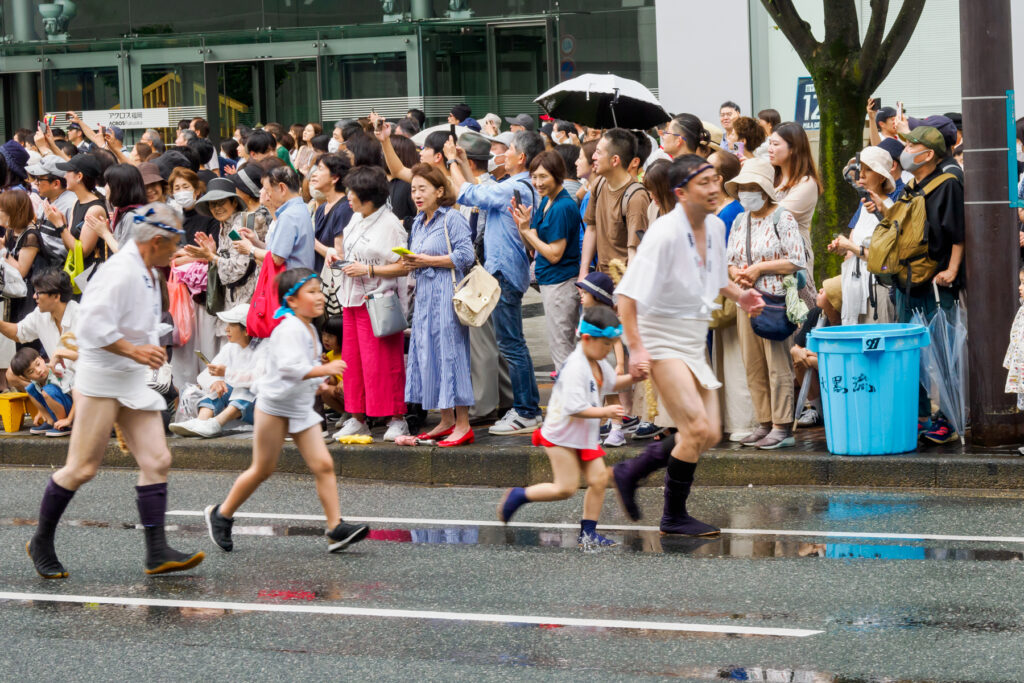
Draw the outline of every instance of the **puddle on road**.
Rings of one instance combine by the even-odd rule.
[[[868,559],[881,560],[1024,561],[1024,551],[989,548],[940,547],[908,543],[807,542],[790,537],[750,536],[729,534],[714,538],[695,538],[663,536],[657,531],[608,531],[603,533],[621,545],[599,551],[677,554],[708,558],[820,558],[846,560]],[[372,529],[367,540],[430,545],[506,546],[577,549],[577,534],[576,530],[548,530],[512,527],[480,526],[461,526],[438,528],[398,528]],[[302,525],[264,525],[236,524],[233,529],[235,536],[295,536],[318,537],[324,533],[322,527]],[[130,530],[139,528],[134,524],[69,519],[68,526]],[[170,531],[206,534],[206,526],[198,524],[171,524],[166,527]],[[36,522],[31,519],[0,519],[0,526],[34,526]]]

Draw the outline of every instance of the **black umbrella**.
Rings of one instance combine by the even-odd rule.
[[[554,86],[534,100],[551,116],[594,128],[622,127],[629,129],[648,129],[664,123],[671,118],[653,94],[639,82],[609,74],[585,74]]]

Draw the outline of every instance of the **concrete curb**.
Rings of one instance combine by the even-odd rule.
[[[793,450],[766,453],[725,445],[706,454],[697,472],[699,484],[708,486],[785,485],[917,488],[979,488],[1024,489],[1024,459],[1010,453],[995,452],[964,454],[913,453],[897,456],[847,457]],[[432,447],[402,447],[380,442],[367,446],[329,445],[339,475],[346,478],[441,486],[473,485],[502,487],[550,481],[551,470],[543,449],[530,446],[526,437],[492,438],[489,443],[448,449]],[[175,469],[241,471],[251,463],[251,438],[225,437],[207,440],[169,438]],[[67,453],[68,440],[18,435],[0,437],[0,466],[62,467]],[[294,445],[288,442],[282,452],[278,468],[280,472],[304,473],[308,470]],[[110,442],[104,462],[104,466],[135,468],[134,460]],[[635,456],[643,446],[630,446],[611,451],[606,460],[610,465]],[[661,473],[650,476],[648,485],[661,486]]]

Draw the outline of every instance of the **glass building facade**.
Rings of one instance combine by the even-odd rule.
[[[657,88],[654,0],[215,0],[177,0],[171,4],[145,0],[59,0],[39,5],[29,0],[3,0],[0,58],[0,132],[8,138],[17,127],[31,127],[45,113],[57,113],[59,124],[66,110],[169,108],[170,123],[197,115],[208,119],[219,136],[228,136],[236,124],[323,122],[364,115],[371,110],[398,117],[411,107],[422,108],[433,122],[443,120],[452,104],[466,101],[478,118],[489,111],[505,115],[541,112],[531,101],[546,88],[579,74],[612,72]],[[58,15],[75,15],[63,23]]]

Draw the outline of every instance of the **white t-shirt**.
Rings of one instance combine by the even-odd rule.
[[[710,213],[705,219],[705,259],[702,263],[695,245],[694,234],[682,206],[677,204],[674,209],[651,224],[626,272],[616,290],[616,295],[625,295],[636,301],[638,315],[686,319],[710,320],[712,311],[719,307],[714,300],[728,283],[724,222]]]
[[[225,366],[225,377],[213,377],[206,368],[198,375],[197,383],[204,391],[209,391],[215,381],[222,380],[232,389],[231,399],[254,401],[256,396],[252,391],[262,372],[263,356],[259,351],[263,346],[258,339],[254,339],[244,348],[235,343],[225,343],[210,364]]]
[[[301,418],[312,412],[317,387],[324,381],[323,377],[303,379],[320,361],[322,349],[319,339],[313,330],[294,315],[288,314],[274,330],[269,339],[260,343],[268,345],[264,351],[265,371],[256,383],[256,393],[265,412],[282,417]]]
[[[600,419],[574,417],[573,415],[589,408],[603,406],[603,397],[614,392],[616,377],[614,368],[604,360],[599,361],[604,383],[598,388],[589,361],[584,354],[581,346],[577,345],[576,349],[570,354],[560,371],[549,401],[546,416],[541,430],[542,436],[550,442],[563,447],[578,449],[596,449],[599,444]]]
[[[60,345],[60,338],[63,331],[73,331],[78,318],[78,302],[72,300],[67,302],[61,322],[61,330],[54,322],[50,313],[44,313],[37,307],[25,316],[17,325],[17,335],[19,343],[27,343],[38,339],[49,358],[53,359],[53,354]]]

